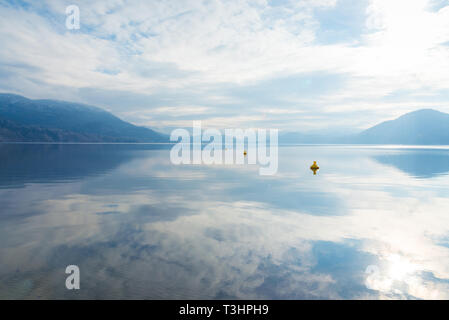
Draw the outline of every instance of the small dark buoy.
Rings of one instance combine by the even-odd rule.
[[[248,155],[247,154],[247,151],[246,150],[243,152],[244,156]]]

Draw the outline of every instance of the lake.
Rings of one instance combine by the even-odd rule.
[[[449,149],[444,147],[340,146],[284,146],[279,148],[279,170],[275,176],[260,176],[257,165],[172,165],[168,148],[144,144],[90,145],[64,144],[0,144],[0,299],[399,299],[449,299]],[[81,290],[67,290],[65,267],[75,265],[80,268]],[[314,175],[308,167],[316,160],[321,169]]]

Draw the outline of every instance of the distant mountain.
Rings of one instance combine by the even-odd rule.
[[[346,136],[340,135],[310,133],[292,132],[287,132],[279,134],[279,140],[281,144],[333,144],[344,143]]]
[[[449,145],[449,114],[430,109],[424,109],[408,113],[394,120],[383,122],[362,132],[351,139],[353,143],[374,144],[395,144],[418,145]]]
[[[281,134],[279,138],[280,143],[317,144],[393,144],[416,145],[449,145],[449,114],[430,109],[424,109],[412,112],[403,115],[397,119],[383,122],[375,126],[356,134],[350,134],[344,135],[336,133],[334,134],[311,134],[295,132],[289,132]]]
[[[99,108],[82,104],[51,100],[31,100],[18,95],[0,93],[0,142],[169,142],[169,136],[148,128],[136,126],[120,119],[108,112]],[[293,132],[281,133],[279,137],[280,143],[329,144],[343,143],[356,144],[384,144],[449,145],[449,114],[430,109],[422,109],[404,115],[394,120],[383,122],[358,134],[347,135],[335,134],[299,133]]]
[[[148,128],[136,126],[120,119],[108,112],[99,108],[82,104],[50,100],[31,100],[21,96],[12,94],[0,94],[0,141],[7,142],[168,142],[168,136],[159,133]]]

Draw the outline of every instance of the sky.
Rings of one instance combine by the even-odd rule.
[[[179,127],[192,127],[192,120],[201,120],[204,127],[229,128],[277,128],[284,131],[341,132],[363,129],[414,110],[428,107],[449,113],[449,0],[238,0],[102,1],[0,1],[0,91],[20,94],[33,99],[47,98],[84,103],[99,106],[132,123],[162,130]],[[66,7],[74,4],[80,9],[80,30],[66,29]]]

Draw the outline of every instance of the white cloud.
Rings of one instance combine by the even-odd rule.
[[[223,126],[240,113],[242,105],[232,106],[236,97],[229,90],[230,85],[244,89],[270,79],[274,80],[292,75],[322,72],[342,75],[334,92],[324,92],[311,100],[307,93],[282,94],[283,105],[260,102],[247,107],[263,110],[286,109],[284,119],[296,112],[316,112],[317,117],[330,117],[323,113],[334,105],[347,105],[346,109],[358,111],[360,106],[377,103],[371,110],[379,121],[383,116],[376,109],[385,113],[383,117],[390,117],[398,112],[381,99],[397,92],[424,93],[430,97],[422,103],[438,108],[440,103],[447,106],[447,97],[436,101],[431,96],[449,89],[449,46],[443,44],[449,41],[449,6],[430,11],[428,0],[404,1],[369,0],[366,13],[366,30],[359,30],[360,38],[346,43],[325,44],[316,42],[316,31],[325,28],[327,21],[320,21],[316,14],[317,10],[331,11],[340,4],[336,1],[293,1],[278,6],[266,1],[239,1],[223,2],[216,0],[208,2],[182,1],[139,2],[135,1],[80,1],[81,31],[75,32],[64,29],[66,1],[47,1],[47,5],[30,3],[31,10],[5,5],[0,7],[0,38],[3,48],[0,52],[0,61],[3,71],[0,75],[0,89],[19,92],[32,97],[57,97],[62,99],[81,100],[76,90],[86,88],[152,95],[169,90],[199,95],[217,111],[225,100],[228,120],[224,120]],[[199,108],[206,104],[194,106],[192,101],[174,101],[169,108],[187,104]],[[137,111],[133,105],[128,105],[118,113]],[[29,66],[34,68],[12,69],[11,65]],[[222,117],[211,114],[211,123]],[[294,123],[285,122],[284,127],[295,127]],[[150,112],[154,107],[149,103],[146,107]],[[310,126],[320,126],[318,119]],[[411,99],[408,93],[403,102]],[[218,103],[213,97],[221,97]]]

